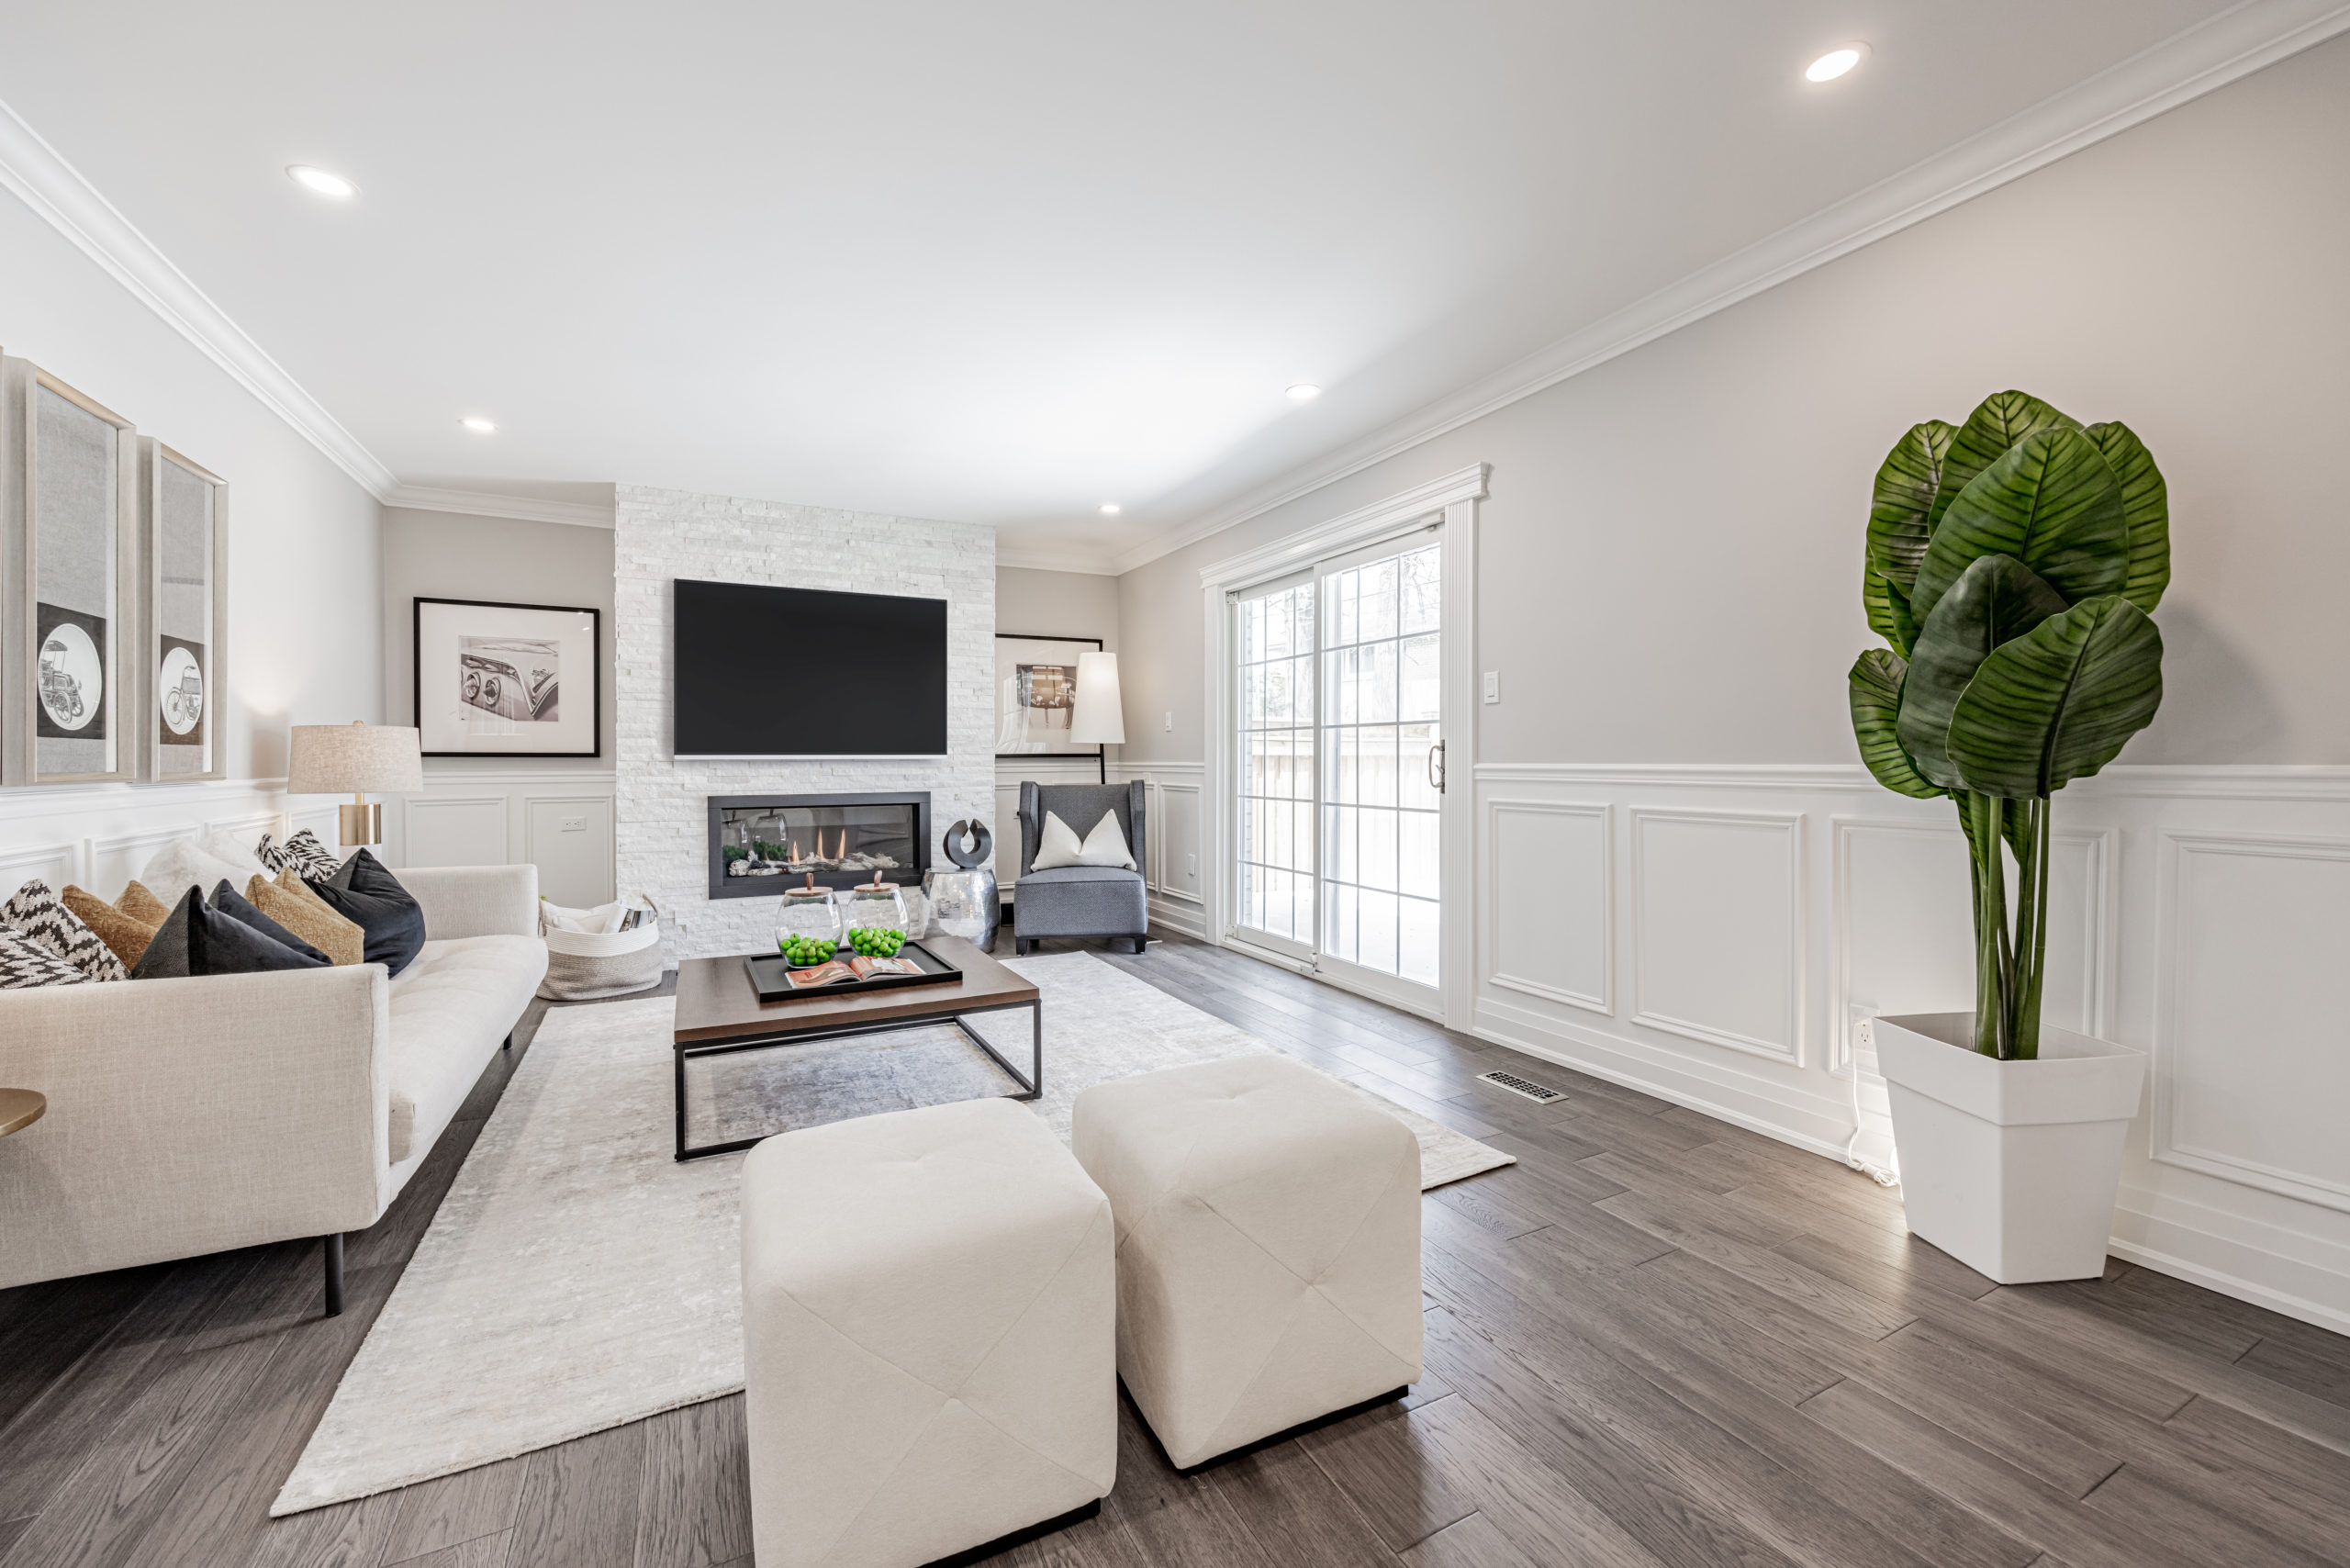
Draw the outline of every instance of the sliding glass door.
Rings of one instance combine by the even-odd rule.
[[[1438,1004],[1442,921],[1440,813],[1443,790],[1442,530],[1427,527],[1233,597],[1237,827],[1231,926],[1236,938],[1303,961],[1338,983],[1425,1010]]]

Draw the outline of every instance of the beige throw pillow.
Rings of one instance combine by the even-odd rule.
[[[275,882],[256,875],[248,885],[247,898],[259,911],[323,953],[335,966],[356,965],[364,960],[364,930],[329,905],[289,866]]]
[[[69,884],[60,895],[61,902],[89,927],[118,958],[127,969],[135,968],[161,922],[143,922],[77,887]]]
[[[132,919],[151,926],[160,926],[170,915],[173,906],[159,898],[141,882],[133,879],[116,902],[115,908]]]

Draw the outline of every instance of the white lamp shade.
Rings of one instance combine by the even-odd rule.
[[[423,789],[420,730],[413,727],[353,724],[346,725],[292,725],[287,791],[294,794],[408,793]]]
[[[1069,739],[1074,744],[1125,744],[1123,711],[1116,654],[1104,652],[1090,652],[1080,655]]]

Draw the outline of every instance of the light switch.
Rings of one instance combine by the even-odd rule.
[[[1192,878],[1196,879],[1198,868],[1198,858],[1196,854],[1187,855],[1187,875]]]
[[[1484,671],[1483,678],[1483,701],[1487,704],[1497,704],[1500,700],[1499,671]]]
[[[1173,725],[1173,715],[1171,711],[1165,711],[1163,729],[1167,732],[1172,733]]]

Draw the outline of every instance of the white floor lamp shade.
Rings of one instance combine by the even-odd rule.
[[[340,808],[341,841],[345,846],[382,844],[381,804],[367,801],[366,793],[412,793],[423,788],[420,731],[413,727],[368,725],[356,722],[349,725],[292,725],[286,790],[289,794],[352,794],[353,801]]]
[[[1090,652],[1080,655],[1070,734],[1071,744],[1125,744],[1123,711],[1116,654],[1105,652]]]

